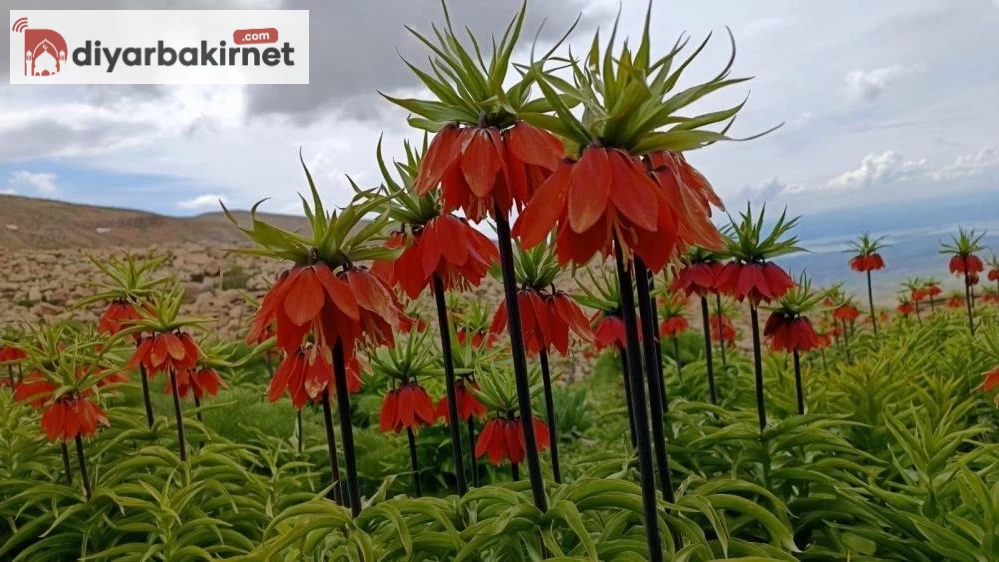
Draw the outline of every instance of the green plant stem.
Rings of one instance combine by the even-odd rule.
[[[917,323],[922,326],[922,322],[920,313],[919,302],[914,300],[913,302],[914,306],[915,314],[917,319]]]
[[[60,441],[61,449],[61,454],[65,473],[67,481],[67,485],[72,486],[73,482],[72,473],[72,469],[70,459],[69,451],[65,441]]]
[[[764,398],[764,384],[760,333],[757,307],[751,304],[750,308],[753,350],[754,357],[755,388],[759,425],[761,434],[767,425],[766,412]]]
[[[75,441],[82,482],[84,489],[86,499],[89,501],[92,496],[91,485],[88,474],[81,435],[77,434]]]
[[[628,378],[631,389],[634,409],[645,531],[651,562],[663,562],[663,551],[659,525],[656,486],[653,471],[653,462],[649,431],[649,421],[646,408],[645,386],[643,380],[638,328],[632,273],[619,242],[615,239],[614,244],[618,280],[620,289],[622,314],[627,340]]]
[[[511,344],[511,349],[520,418],[524,436],[529,476],[534,504],[541,512],[548,511],[548,501],[545,490],[533,421],[530,388],[517,291],[517,284],[508,217],[497,206],[494,213],[497,233]]]
[[[200,399],[196,393],[193,393],[193,398],[196,409],[196,419],[200,422],[198,423],[203,423],[203,418],[201,410],[200,412],[201,404]]]
[[[341,480],[341,474],[339,465],[335,431],[333,424],[332,411],[328,389],[322,393],[322,402],[324,418],[324,425],[327,438],[327,445],[328,455],[331,471],[331,482],[332,488],[331,493],[334,501],[339,505],[344,506],[344,498]],[[301,410],[299,410],[299,420],[301,420]],[[299,439],[301,443],[301,435]]]
[[[963,255],[964,271],[964,280],[966,295],[966,305],[970,332],[973,337],[975,334],[975,327],[973,313],[974,306],[972,289],[969,278],[968,271],[968,257]]]
[[[853,364],[850,346],[850,327],[845,320],[841,320],[841,324],[843,328],[843,343],[846,356],[848,364]]]
[[[346,362],[342,342],[338,340],[334,346],[332,355],[334,376],[344,451],[346,468],[348,494],[344,498],[349,503],[353,517],[360,515],[361,505],[357,467],[357,462],[351,417],[350,397],[347,383]]]
[[[682,376],[682,367],[683,369],[682,361],[680,357],[680,353],[679,338],[677,335],[672,338],[673,342],[673,347],[677,373],[678,377]]]
[[[179,391],[175,373],[172,369],[169,374],[174,405],[175,415],[177,424],[180,460],[185,462],[187,458],[186,443],[184,428],[182,407],[180,402]]]
[[[706,365],[708,388],[710,401],[712,405],[717,405],[718,401],[714,376],[712,354],[713,348],[711,340],[710,313],[707,298],[701,295],[700,299],[704,337],[704,349]]]
[[[412,472],[415,497],[422,497],[422,491],[420,479],[420,472],[418,456],[416,445],[415,435],[412,428],[407,427],[407,433]]]
[[[805,409],[802,379],[800,357],[799,351],[795,349],[792,354],[793,358],[794,371],[797,399],[797,409],[799,415],[804,415]]]
[[[866,273],[869,304],[873,330],[875,336],[878,336],[878,328],[872,289],[872,277],[871,272],[869,269]]]
[[[516,463],[511,463],[511,477],[514,482],[520,481],[520,476],[519,465]]]
[[[556,483],[562,483],[559,454],[558,449],[558,435],[556,415],[553,396],[551,376],[547,350],[542,347],[539,352],[539,359],[542,375],[547,422],[550,434],[550,451],[552,462],[552,466],[553,476]]]
[[[667,392],[667,388],[663,363],[661,335],[658,329],[659,323],[658,308],[653,297],[651,309],[652,319],[654,330],[654,340],[656,353],[657,373],[660,383],[661,399],[667,411],[669,403]],[[655,277],[650,270],[648,280],[650,293],[654,293],[655,287]]]
[[[13,365],[8,365],[8,372],[10,384],[12,391],[16,388],[16,382],[13,370]]]
[[[451,345],[451,335],[445,297],[445,290],[442,278],[435,272],[432,279],[432,287],[434,295],[440,333],[442,353],[445,375],[445,385],[448,402],[448,423],[451,440],[451,446],[452,456],[455,467],[456,484],[459,497],[467,492],[467,488],[461,443],[460,421],[458,416],[456,390],[456,383]]]

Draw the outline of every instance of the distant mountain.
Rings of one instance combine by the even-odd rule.
[[[174,217],[133,210],[74,204],[51,200],[8,195],[0,195],[0,249],[43,249],[121,247],[141,247],[179,243],[194,243],[212,247],[245,245],[248,241],[226,218],[220,211],[191,217]],[[308,227],[305,217],[259,213],[258,217],[286,230],[304,232]],[[233,213],[243,226],[249,224],[249,214],[243,210]]]

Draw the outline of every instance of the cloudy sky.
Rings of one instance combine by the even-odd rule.
[[[708,77],[723,65],[729,53],[724,26],[731,26],[739,48],[734,73],[756,78],[698,107],[710,111],[750,97],[732,133],[747,136],[783,122],[783,128],[763,139],[712,147],[688,154],[690,161],[707,175],[731,207],[749,200],[775,202],[802,214],[854,206],[897,208],[900,201],[999,189],[999,114],[995,102],[999,88],[999,33],[999,0],[841,0],[833,3],[792,0],[705,0],[698,3],[657,0],[653,10],[654,49],[664,53],[684,31],[697,40],[714,31],[714,39],[695,65],[690,80]],[[405,125],[406,114],[379,97],[377,91],[419,95],[418,84],[399,58],[425,61],[425,50],[402,29],[407,24],[422,29],[443,18],[436,0],[136,0],[82,1],[31,0],[31,8],[294,8],[311,10],[311,83],[307,86],[149,86],[139,87],[9,86],[3,77],[0,91],[0,192],[184,215],[216,210],[219,197],[235,207],[247,207],[261,198],[272,198],[263,208],[275,212],[299,212],[297,193],[305,184],[296,158],[300,146],[326,197],[341,205],[351,198],[344,174],[367,186],[379,181],[373,150],[380,134],[390,155],[398,153],[403,139],[419,137]],[[577,53],[587,48],[597,27],[609,30],[619,3],[606,0],[532,0],[527,17],[528,38],[545,19],[541,41],[548,42],[581,13],[581,22],[571,39]],[[499,31],[520,0],[452,1],[454,19],[481,34]],[[621,32],[637,38],[646,6],[644,0],[622,0]],[[7,73],[8,53],[2,52],[0,72]],[[8,0],[0,0],[4,12],[15,6]]]

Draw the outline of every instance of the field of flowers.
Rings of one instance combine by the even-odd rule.
[[[844,259],[843,275],[864,275],[868,290],[857,297],[781,269],[773,260],[802,250],[795,237],[796,219],[749,207],[721,218],[722,200],[682,153],[725,141],[741,105],[700,114],[687,110],[713,92],[745,81],[729,77],[732,61],[708,83],[683,85],[684,72],[701,50],[680,40],[669,53],[652,53],[650,31],[629,43],[597,36],[581,60],[564,51],[562,43],[522,64],[512,62],[524,15],[520,10],[503,36],[491,42],[455,31],[449,19],[422,40],[432,54],[428,67],[411,66],[435,99],[387,99],[411,112],[410,124],[429,133],[394,163],[376,152],[384,182],[372,188],[355,185],[356,198],[344,208],[326,208],[304,163],[303,210],[312,231],[293,234],[254,218],[249,225],[234,223],[252,244],[232,251],[278,260],[288,267],[260,300],[239,341],[220,339],[205,327],[211,320],[180,315],[184,291],[161,257],[128,254],[95,263],[104,275],[80,306],[107,306],[97,326],[74,321],[6,328],[0,345],[0,561],[239,561],[652,560],[999,562],[999,448],[996,444],[999,357],[999,261],[983,262],[980,232],[960,230],[941,250],[941,266],[963,281],[964,293],[945,296],[936,278],[908,279],[892,312],[877,308],[872,289],[884,264],[882,239],[862,234]],[[499,304],[474,295],[472,288],[495,281],[504,288]]]

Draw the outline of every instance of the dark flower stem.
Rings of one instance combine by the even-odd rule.
[[[13,365],[8,365],[8,373],[11,387],[12,391],[16,386],[16,382],[13,370]]]
[[[661,399],[667,412],[669,404],[667,393],[667,389],[663,365],[661,336],[658,329],[659,324],[658,307],[653,298],[652,303],[651,310],[654,329],[654,338],[656,354],[657,371],[657,375],[660,381]],[[648,280],[650,293],[655,291],[655,278],[650,270]]]
[[[519,465],[516,463],[511,463],[511,476],[513,481],[516,482],[520,481],[520,476]]]
[[[853,364],[850,346],[850,327],[845,320],[840,320],[843,327],[843,343],[846,356],[848,364]]]
[[[616,239],[614,245],[621,300],[623,321],[625,325],[628,353],[628,376],[632,394],[634,410],[645,528],[650,557],[650,562],[663,562],[662,542],[660,533],[656,490],[649,430],[649,421],[645,405],[646,401],[641,362],[641,350],[635,311],[636,307],[631,269],[625,258],[620,244]]]
[[[623,347],[619,347],[619,354],[622,370],[623,382],[623,386],[629,422],[629,431],[630,441],[632,449],[636,448],[637,444],[636,433],[634,409],[629,379],[629,363],[627,349]]]
[[[682,361],[680,357],[680,352],[679,339],[678,335],[672,338],[673,342],[674,354],[676,364],[676,368],[678,377],[682,376],[682,367],[683,369]]]
[[[199,423],[203,423],[202,411],[200,411],[201,405],[200,399],[196,393],[193,393],[193,397],[196,410],[196,417]]]
[[[475,424],[474,420],[471,416],[467,421],[467,427],[469,442],[469,447],[468,445],[471,472],[472,478],[472,486],[477,487],[479,486],[479,468],[478,463],[475,457]]]
[[[76,448],[81,475],[83,485],[86,499],[89,501],[92,497],[91,484],[89,478],[84,453],[82,437],[78,434],[75,439]]]
[[[341,480],[336,441],[335,430],[333,425],[332,412],[328,389],[322,393],[322,402],[324,418],[324,425],[327,438],[328,457],[331,469],[332,498],[338,505],[345,506]],[[301,409],[297,415],[301,420]],[[301,435],[299,439],[301,443]]]
[[[975,327],[973,313],[973,301],[972,288],[969,281],[968,268],[968,260],[967,256],[963,256],[964,270],[964,278],[966,294],[966,305],[969,323],[970,332],[973,337],[975,334]]]
[[[720,355],[720,360],[723,371],[727,367],[726,349],[725,347],[726,343],[724,335],[724,330],[722,326],[723,318],[723,314],[721,302],[721,294],[717,292],[715,293],[716,303],[716,312],[719,322],[719,333]]]
[[[524,435],[529,477],[535,506],[544,513],[548,507],[533,421],[530,388],[517,292],[517,285],[509,223],[506,215],[496,207],[495,217],[508,318],[508,323],[520,418]]]
[[[873,298],[872,283],[872,277],[871,272],[869,269],[866,273],[869,304],[873,331],[876,337],[878,334],[878,327],[877,320]],[[931,304],[932,306],[932,299]]]
[[[139,370],[139,374],[140,378],[144,404],[148,427],[152,430],[154,419],[149,390],[147,374],[144,366],[140,363]]]
[[[422,497],[422,492],[420,478],[420,472],[418,456],[416,445],[415,435],[412,428],[407,428],[407,433],[412,472],[415,497]]]
[[[764,398],[764,386],[761,345],[758,314],[758,310],[756,306],[751,304],[750,308],[751,318],[752,338],[754,357],[755,387],[758,415],[759,426],[762,433],[766,426],[767,422],[766,412]]]
[[[451,448],[453,460],[455,466],[456,484],[459,496],[467,493],[467,485],[463,460],[463,454],[461,444],[460,421],[458,416],[455,377],[451,344],[451,339],[443,280],[435,271],[432,280],[439,326],[445,377],[445,384],[448,403],[448,423],[451,440]]]
[[[652,315],[653,302],[648,281],[648,269],[642,260],[636,256],[634,260],[635,279],[639,314],[642,330],[642,341],[649,391],[649,400],[651,408],[651,425],[655,459],[660,475],[660,485],[666,502],[674,503],[675,498],[670,470],[664,423],[668,403],[662,402],[662,395],[667,393],[662,388],[656,360],[655,332],[657,328]]]
[[[348,494],[344,495],[344,500],[348,501],[354,518],[360,514],[361,506],[357,467],[357,462],[351,417],[350,397],[347,385],[347,378],[345,358],[342,341],[337,341],[333,348],[332,357],[341,432],[343,441],[346,470]]]
[[[718,403],[713,366],[712,353],[713,349],[711,341],[710,312],[706,296],[700,296],[704,338],[704,349],[707,373],[707,380],[710,400],[713,406]]]
[[[824,373],[827,375],[829,373],[825,350],[826,349],[822,348],[820,350],[820,354]]]
[[[296,418],[298,434],[298,453],[302,454],[304,450],[304,433],[303,414],[301,409],[298,408]]]
[[[797,397],[797,407],[799,415],[804,415],[805,411],[802,377],[801,372],[800,356],[799,352],[796,348],[792,353],[793,359],[795,381]]]
[[[180,459],[185,462],[187,458],[186,443],[184,428],[182,408],[181,406],[178,386],[175,373],[172,369],[169,374],[173,398],[175,415],[177,422],[178,437],[180,454]]]
[[[547,350],[543,348],[539,350],[539,359],[541,368],[544,391],[544,396],[546,411],[546,418],[550,434],[550,451],[551,455],[553,476],[556,483],[562,483],[559,454],[558,449],[558,435],[556,415],[555,411],[549,362]]]
[[[72,474],[72,470],[69,453],[68,447],[65,441],[61,441],[61,452],[64,469],[67,480],[67,485],[72,486],[73,482]]]
[[[917,301],[913,301],[917,323],[921,325],[922,324],[919,306],[919,302]]]

